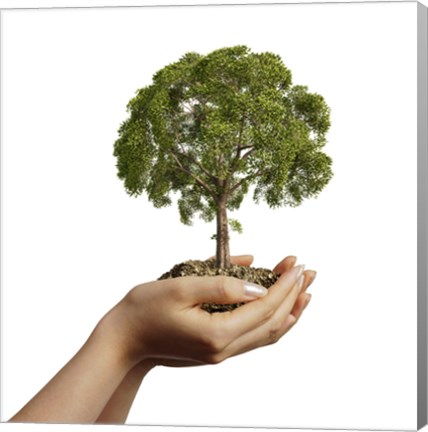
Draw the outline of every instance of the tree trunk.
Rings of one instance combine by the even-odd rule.
[[[229,243],[228,222],[226,204],[226,199],[222,198],[218,201],[217,214],[217,226],[216,243],[217,241],[216,250],[216,266],[219,268],[226,268],[230,267],[230,256]]]

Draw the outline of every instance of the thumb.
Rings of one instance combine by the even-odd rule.
[[[268,290],[262,286],[246,281],[241,280],[237,278],[224,276],[200,277],[194,277],[190,276],[181,278],[184,285],[184,289],[186,300],[194,305],[207,302],[223,304],[246,302],[262,297],[267,294]]]

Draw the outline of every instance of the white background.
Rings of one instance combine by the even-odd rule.
[[[331,108],[332,126],[325,151],[333,157],[334,178],[317,199],[305,202],[300,208],[271,210],[248,199],[235,214],[244,226],[244,234],[231,237],[232,254],[254,253],[255,265],[271,267],[286,254],[296,254],[300,262],[318,271],[311,304],[299,324],[277,344],[227,361],[221,365],[179,370],[160,368],[148,374],[127,422],[135,424],[251,426],[326,428],[415,429],[416,418],[416,3],[364,3],[273,6],[6,11],[2,16],[2,421],[10,417],[56,373],[81,345],[102,315],[136,284],[153,279],[185,258],[204,258],[214,253],[213,226],[197,220],[192,228],[180,224],[176,207],[156,210],[143,198],[129,198],[117,177],[112,149],[119,125],[126,117],[125,106],[138,88],[148,85],[154,72],[189,51],[205,53],[220,47],[244,43],[256,51],[278,52],[293,73],[294,83],[308,85],[310,91],[322,94]]]

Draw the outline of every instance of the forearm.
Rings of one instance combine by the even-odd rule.
[[[106,327],[102,320],[81,349],[34,398],[27,403],[10,421],[17,422],[76,423],[94,423],[100,415],[106,405],[132,366],[125,357],[117,334]]]
[[[154,367],[154,363],[148,360],[139,363],[131,369],[116,390],[97,419],[96,423],[109,423],[120,424],[125,422],[133,402],[141,384],[141,383],[148,372]]]

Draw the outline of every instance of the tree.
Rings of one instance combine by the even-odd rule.
[[[207,55],[191,52],[155,73],[152,84],[140,89],[127,105],[129,116],[119,127],[119,137],[113,146],[117,161],[118,177],[123,180],[126,191],[133,197],[145,191],[155,208],[172,204],[170,192],[180,193],[177,203],[181,221],[185,224],[191,224],[194,214],[198,213],[206,221],[217,220],[216,243],[216,265],[221,268],[230,266],[229,239],[229,225],[239,230],[241,225],[235,220],[228,221],[227,210],[237,210],[252,184],[255,202],[264,199],[271,208],[300,205],[304,199],[318,195],[332,177],[331,158],[322,152],[330,122],[330,111],[322,96],[308,92],[307,86],[293,85],[291,73],[278,55],[269,52],[253,53],[247,46],[235,46],[216,50]]]

